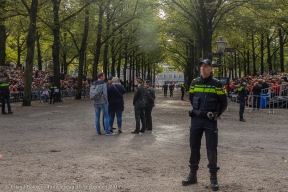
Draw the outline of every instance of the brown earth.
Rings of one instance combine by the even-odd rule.
[[[180,90],[176,89],[173,98],[164,98],[161,90],[157,89],[157,103],[153,111],[153,132],[148,132],[138,135],[133,135],[129,132],[134,130],[135,124],[131,93],[125,95],[125,110],[123,114],[123,134],[112,136],[96,135],[94,120],[94,111],[91,101],[86,99],[79,101],[70,100],[52,105],[45,103],[34,102],[32,107],[23,107],[19,104],[12,104],[13,115],[0,115],[0,153],[2,157],[0,161],[0,191],[119,191],[123,192],[138,191],[164,192],[193,191],[209,191],[209,177],[205,146],[205,136],[202,140],[202,154],[200,166],[198,173],[198,184],[183,187],[180,182],[189,174],[188,162],[189,158],[189,118],[186,112],[191,108],[186,94],[185,101],[180,101]],[[288,128],[287,111],[275,111],[275,114],[270,114],[266,111],[253,111],[249,114],[245,112],[246,123],[239,122],[238,113],[238,107],[236,103],[230,103],[230,109],[223,114],[222,119],[218,121],[219,131],[218,163],[221,168],[218,175],[220,191],[288,191],[288,150]]]

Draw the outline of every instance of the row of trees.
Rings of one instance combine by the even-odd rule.
[[[25,89],[23,105],[31,105],[31,95],[30,91],[32,67],[36,65],[40,70],[49,63],[53,63],[54,78],[56,86],[60,86],[60,71],[67,73],[69,66],[78,66],[78,86],[77,99],[81,98],[81,84],[82,74],[91,74],[95,80],[97,72],[101,70],[106,74],[117,75],[124,74],[123,80],[134,80],[134,75],[152,79],[152,74],[162,69],[160,63],[168,63],[185,74],[185,81],[189,82],[200,73],[198,65],[200,58],[217,59],[212,57],[215,50],[213,44],[222,35],[228,43],[228,47],[235,48],[236,52],[224,54],[223,75],[228,76],[241,76],[250,74],[263,73],[269,70],[284,71],[287,66],[285,62],[285,46],[287,42],[287,17],[288,11],[284,9],[288,3],[284,0],[260,0],[254,1],[224,0],[192,0],[188,1],[170,0],[77,0],[0,0],[0,66],[8,62],[13,62],[20,66],[24,62],[26,67]],[[128,68],[130,73],[125,74]]]
[[[39,70],[42,70],[44,63],[53,63],[54,83],[58,88],[60,85],[60,71],[67,73],[68,65],[75,64],[78,68],[78,80],[77,99],[81,99],[82,77],[83,73],[91,73],[95,81],[98,70],[108,74],[120,76],[120,73],[124,73],[124,81],[129,80],[134,80],[136,75],[145,78],[151,78],[153,73],[160,68],[155,64],[160,62],[164,56],[163,46],[161,46],[160,30],[158,12],[160,4],[151,0],[142,1],[138,0],[86,0],[82,1],[72,0],[45,0],[15,1],[1,0],[0,8],[1,12],[0,25],[0,52],[1,58],[0,65],[4,65],[7,62],[14,62],[20,67],[22,63],[25,63],[25,91],[23,101],[24,106],[31,106],[31,95],[32,67],[36,64]],[[126,69],[129,69],[129,79],[126,78]]]
[[[168,51],[170,51],[169,58],[185,72],[188,82],[198,74],[198,64],[200,58],[209,58],[216,62],[217,58],[212,58],[215,52],[214,42],[219,40],[221,35],[228,43],[228,48],[234,48],[235,51],[231,53],[224,53],[224,58],[222,75],[231,77],[247,75],[260,74],[273,70],[284,72],[287,67],[285,48],[287,44],[287,33],[288,27],[287,16],[288,12],[286,8],[288,2],[284,0],[260,0],[254,1],[224,0],[193,0],[189,1],[167,0],[163,0],[166,17],[165,21],[167,24],[167,32],[172,42],[167,45]]]

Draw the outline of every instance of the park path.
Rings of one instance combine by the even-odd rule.
[[[209,177],[205,146],[205,138],[202,139],[202,153],[198,178],[198,184],[185,187],[181,186],[181,180],[185,178],[189,172],[188,163],[190,153],[189,144],[189,122],[188,111],[191,107],[186,94],[184,101],[180,100],[180,89],[176,89],[173,98],[164,98],[161,89],[156,89],[156,105],[153,111],[153,131],[137,135],[129,134],[135,127],[134,113],[132,103],[133,93],[125,94],[125,110],[123,114],[123,134],[112,136],[96,136],[93,107],[90,100],[73,101],[67,101],[53,105],[45,103],[35,103],[30,107],[22,107],[18,104],[13,104],[14,115],[0,116],[0,152],[3,156],[0,160],[0,191],[45,191],[152,191],[163,191],[167,192],[182,191],[209,191]],[[287,176],[287,138],[287,115],[281,111],[273,116],[261,111],[256,111],[246,117],[247,123],[238,122],[238,110],[234,108],[223,114],[222,119],[218,121],[219,133],[219,164],[221,168],[219,174],[220,191],[288,191]]]

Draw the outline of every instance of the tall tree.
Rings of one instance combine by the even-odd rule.
[[[36,23],[38,7],[38,0],[32,0],[30,8],[28,6],[24,0],[21,0],[22,4],[26,7],[27,11],[29,14],[30,21],[29,26],[29,30],[27,38],[27,55],[26,60],[25,79],[25,86],[23,100],[22,106],[31,106],[31,89],[32,77],[32,73],[34,61],[35,42],[36,38]]]
[[[82,85],[83,69],[85,57],[85,55],[87,44],[88,35],[89,27],[89,12],[87,8],[85,11],[85,15],[84,28],[83,37],[79,54],[79,65],[78,78],[77,91],[75,99],[81,99],[82,89]]]

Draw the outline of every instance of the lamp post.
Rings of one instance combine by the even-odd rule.
[[[216,52],[218,55],[217,65],[218,67],[218,77],[220,81],[220,75],[222,71],[222,63],[221,58],[222,60],[222,54],[224,53],[227,43],[226,41],[222,39],[222,37],[219,38],[221,39],[215,42],[216,48]]]

